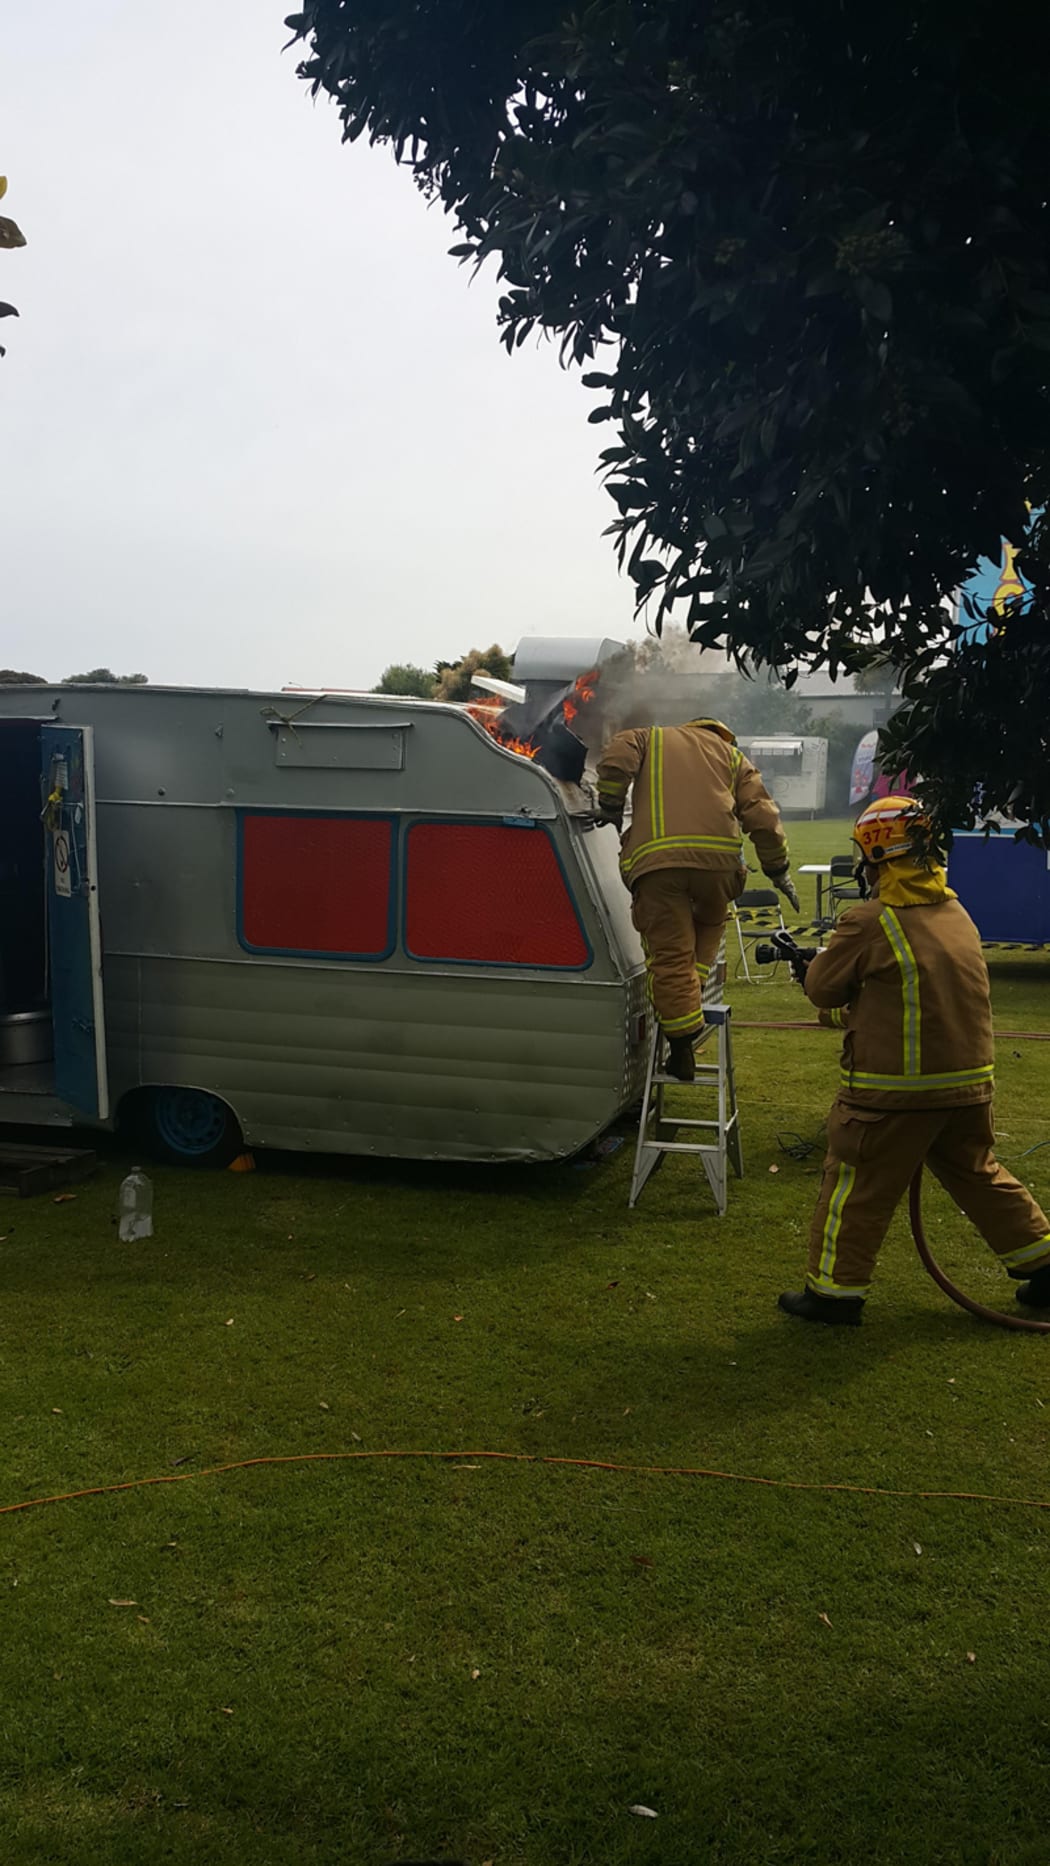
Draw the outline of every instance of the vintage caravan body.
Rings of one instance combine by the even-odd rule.
[[[540,1160],[573,1154],[638,1099],[646,1065],[644,965],[618,870],[616,832],[593,826],[589,796],[497,744],[464,709],[409,700],[151,688],[19,686],[0,689],[0,1122],[135,1121],[168,1157],[219,1162],[241,1145],[425,1158]]]

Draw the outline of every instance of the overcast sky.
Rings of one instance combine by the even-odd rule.
[[[369,685],[395,659],[425,663],[528,633],[632,634],[632,597],[601,531],[616,513],[592,471],[606,431],[587,425],[588,395],[547,345],[507,357],[495,334],[495,274],[475,280],[446,255],[455,231],[384,152],[341,145],[335,108],[311,100],[284,45],[287,0],[44,0],[5,11],[0,28],[0,171],[10,178],[4,209],[23,227],[27,248],[0,254],[0,294],[22,313],[0,325],[0,451],[0,663],[58,678],[103,663],[166,683]]]

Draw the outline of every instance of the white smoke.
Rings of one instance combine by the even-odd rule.
[[[669,630],[660,638],[651,637],[629,644],[622,653],[602,665],[596,697],[582,715],[589,745],[605,743],[616,732],[630,726],[675,725],[696,717],[726,718],[732,711],[733,699],[744,679],[726,655],[716,651],[702,649],[681,630]]]

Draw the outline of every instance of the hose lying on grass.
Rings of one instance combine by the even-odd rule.
[[[158,1486],[189,1482],[257,1467],[333,1462],[393,1460],[443,1462],[470,1469],[484,1461],[601,1471],[627,1476],[699,1478],[802,1492],[840,1494],[915,1501],[957,1501],[1021,1507],[1050,1511],[1050,1500],[988,1493],[894,1489],[854,1484],[776,1478],[696,1467],[630,1465],[613,1461],[507,1451],[453,1451],[381,1449],[269,1455],[234,1461],[192,1472],[185,1471],[138,1478],[49,1496],[31,1498],[0,1507],[0,1515],[19,1513],[44,1506]]]
[[[1044,1334],[1050,1334],[1050,1320],[1041,1320],[995,1310],[979,1303],[959,1290],[935,1260],[926,1237],[921,1216],[921,1190],[923,1171],[921,1165],[912,1179],[909,1192],[909,1215],[913,1237],[919,1257],[931,1278],[953,1302],[979,1319],[1010,1330]]]

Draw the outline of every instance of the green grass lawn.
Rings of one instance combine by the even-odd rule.
[[[0,1517],[0,1862],[31,1866],[248,1863],[307,1866],[449,1859],[496,1866],[691,1866],[695,1863],[968,1862],[984,1866],[1050,1861],[1049,1514],[1019,1507],[766,1489],[709,1480],[477,1461],[326,1463],[247,1470]],[[114,1150],[75,1200],[0,1206],[0,1393],[4,1421],[0,1502],[255,1456],[348,1449],[500,1449],[919,1491],[958,1490],[1050,1499],[1050,1342],[984,1329],[950,1306],[923,1273],[898,1218],[860,1333],[807,1329],[775,1311],[777,1292],[799,1281],[819,1155],[793,1162],[777,1136],[817,1137],[834,1082],[837,1041],[830,1033],[737,1030],[747,1174],[720,1222],[696,1168],[673,1159],[628,1213],[629,1145],[598,1166],[476,1170],[270,1160],[252,1177],[155,1172],[157,1237],[121,1246],[110,1215],[125,1160]],[[1050,1148],[1020,1157],[1050,1133],[1050,1045],[1003,1040],[999,1050],[1001,1152],[1050,1203]],[[973,1292],[1007,1307],[1010,1288],[940,1195],[926,1200],[935,1249]],[[1048,960],[995,960],[997,1022],[1010,1030],[1047,1030]],[[740,1024],[809,1014],[784,978],[732,992]],[[796,863],[844,849],[841,831],[807,823],[792,830]]]

